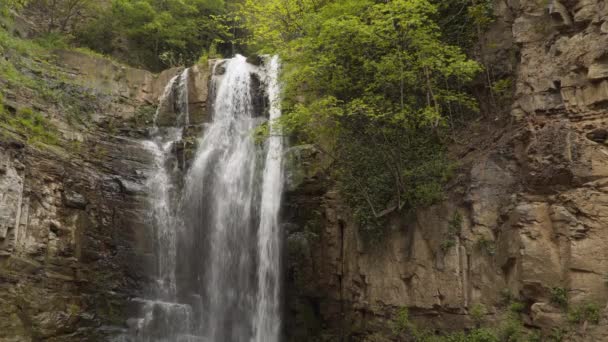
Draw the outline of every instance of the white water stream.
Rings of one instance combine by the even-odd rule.
[[[170,81],[160,101],[159,107],[172,105],[176,115],[174,127],[155,127],[153,138],[145,143],[155,158],[155,171],[149,179],[155,248],[154,282],[147,299],[142,299],[142,313],[129,340],[152,342],[278,342],[280,338],[280,276],[281,236],[278,219],[283,185],[283,141],[277,128],[271,128],[271,135],[264,144],[257,144],[252,136],[255,128],[267,119],[274,120],[280,118],[280,89],[278,78],[280,64],[277,57],[269,58],[260,67],[249,64],[242,55],[216,63],[211,81],[212,119],[203,129],[193,161],[182,182],[176,182],[175,177],[181,175],[174,154],[174,145],[182,140],[184,127],[190,124],[188,104],[188,69]],[[260,110],[260,96],[267,105]]]

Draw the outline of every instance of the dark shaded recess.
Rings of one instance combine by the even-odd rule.
[[[264,84],[257,74],[251,74],[251,94],[253,106],[253,116],[257,118],[258,117],[264,117],[268,118],[269,100],[265,90]]]
[[[608,130],[604,129],[596,129],[586,135],[587,138],[592,141],[599,143],[604,143],[608,138]]]

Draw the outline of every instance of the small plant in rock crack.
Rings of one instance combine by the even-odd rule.
[[[564,309],[566,309],[568,305],[568,290],[562,287],[555,287],[551,289],[551,294],[550,299],[553,304],[555,304]]]
[[[586,303],[573,308],[568,311],[568,321],[573,324],[580,324],[586,322],[593,324],[598,324],[601,318],[601,310],[600,306],[594,303]]]
[[[446,239],[441,245],[441,249],[445,252],[456,245],[456,238],[460,235],[462,228],[462,224],[463,220],[462,216],[459,212],[455,212],[452,217],[448,222],[448,229]]]
[[[476,243],[476,247],[479,251],[488,255],[492,256],[496,254],[496,244],[494,241],[484,238],[486,237],[481,237]]]
[[[482,304],[474,304],[469,312],[469,313],[471,317],[477,326],[481,326],[483,322],[484,318],[487,313],[487,311],[486,307]]]

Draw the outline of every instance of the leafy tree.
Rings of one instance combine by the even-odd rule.
[[[8,16],[11,9],[12,10],[19,10],[23,8],[23,7],[27,2],[27,0],[2,0],[0,3],[0,16]]]
[[[117,55],[133,64],[147,67],[154,70],[160,70],[167,67],[192,63],[196,61],[204,50],[210,49],[210,45],[227,42],[231,37],[226,22],[223,0],[112,0],[110,5],[100,10],[98,15],[76,34],[78,43],[103,53]]]
[[[29,0],[27,6],[28,14],[35,17],[37,20],[39,27],[44,27],[44,31],[48,34],[53,33],[57,33],[66,34],[74,31],[76,26],[92,13],[95,2],[94,0]]]
[[[481,68],[477,63],[467,58],[460,48],[443,42],[438,6],[428,0],[396,0],[379,2],[367,0],[315,1],[250,0],[245,3],[253,46],[264,52],[278,51],[286,62],[285,73],[286,88],[285,113],[282,124],[300,139],[315,144],[335,160],[338,180],[345,196],[365,230],[377,233],[388,215],[394,212],[431,204],[441,198],[441,188],[451,172],[442,142],[442,130],[447,118],[457,111],[476,111],[475,101],[455,85],[469,83]]]

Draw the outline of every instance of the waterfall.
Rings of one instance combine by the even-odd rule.
[[[280,97],[280,86],[278,80],[278,75],[280,66],[278,57],[274,56],[269,62],[265,73],[270,109],[269,113],[270,125],[270,135],[268,139],[267,155],[264,169],[261,204],[261,216],[258,234],[258,251],[259,255],[258,270],[258,289],[256,305],[257,309],[255,320],[255,342],[272,341],[277,341],[280,328],[279,297],[280,285],[280,237],[278,217],[283,184],[282,162],[283,142],[280,130],[272,123],[281,116]]]
[[[179,198],[174,180],[175,176],[178,172],[177,162],[172,152],[175,144],[182,140],[184,128],[189,121],[188,104],[188,81],[189,69],[185,69],[182,73],[172,78],[165,88],[159,100],[159,105],[155,114],[150,140],[144,142],[145,147],[150,151],[154,158],[154,167],[152,175],[148,179],[147,187],[150,197],[151,217],[154,245],[153,282],[148,290],[147,298],[135,300],[142,305],[143,318],[137,320],[134,335],[136,341],[189,341],[178,336],[188,333],[191,329],[193,311],[190,305],[178,302],[177,294],[176,266],[178,231],[181,221],[176,213],[177,207],[176,202]],[[161,110],[168,106],[176,115],[175,125],[161,128],[159,121]]]
[[[253,316],[254,300],[253,274],[255,259],[251,252],[255,231],[252,225],[256,220],[254,208],[256,204],[256,147],[251,136],[256,124],[253,115],[253,103],[250,91],[252,67],[240,56],[226,62],[226,73],[220,77],[214,76],[213,81],[216,95],[213,110],[213,121],[205,131],[189,176],[186,182],[188,201],[196,206],[186,211],[192,229],[206,235],[208,252],[201,270],[206,279],[202,283],[204,303],[203,332],[213,341],[246,341],[250,333],[250,327],[244,323]]]
[[[161,96],[155,122],[159,121],[161,108],[171,108],[175,114],[173,127],[155,127],[152,139],[145,143],[155,158],[155,171],[149,178],[155,249],[154,283],[146,299],[140,299],[142,310],[128,341],[157,342],[278,342],[280,338],[280,256],[281,238],[278,219],[283,183],[283,141],[278,128],[270,125],[270,136],[264,144],[255,141],[252,134],[261,123],[278,119],[281,114],[278,76],[280,65],[278,57],[267,58],[262,66],[250,65],[242,55],[215,64],[210,84],[210,95],[212,120],[204,125],[194,158],[181,183],[174,178],[183,176],[173,153],[173,145],[182,139],[184,126],[189,125],[188,92],[188,70],[172,79]]]

